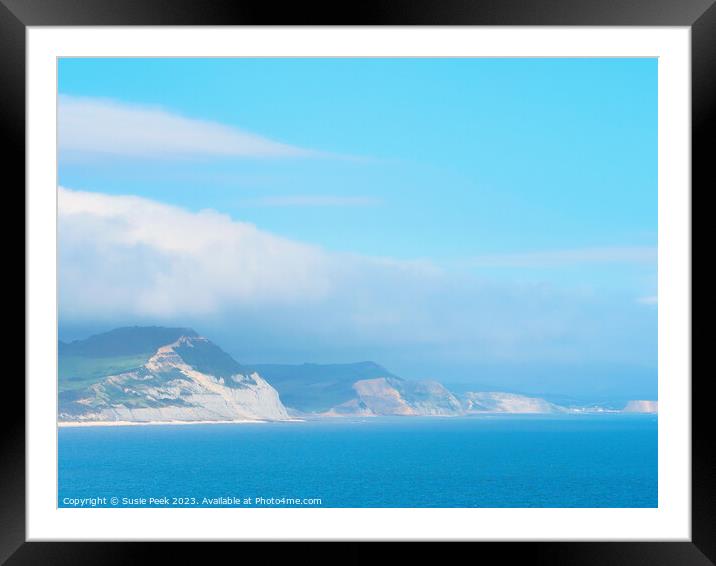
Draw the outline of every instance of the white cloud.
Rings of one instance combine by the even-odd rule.
[[[470,259],[469,264],[474,267],[483,267],[488,268],[497,267],[536,268],[585,263],[652,263],[657,261],[657,248],[652,246],[624,246],[622,247],[601,247],[574,249],[540,251],[520,253],[492,254],[477,256]]]
[[[381,284],[418,275],[434,278],[440,274],[432,264],[422,261],[402,261],[329,252],[319,247],[282,238],[212,210],[193,212],[137,196],[116,196],[60,188],[58,192],[60,255],[60,292],[63,312],[70,316],[81,316],[127,314],[172,316],[187,313],[218,313],[224,308],[297,305],[329,300],[351,293],[351,282],[367,279]]]
[[[188,118],[167,111],[161,108],[130,105],[110,100],[75,97],[60,95],[58,107],[58,133],[60,150],[73,154],[98,154],[151,157],[217,156],[222,157],[304,157],[321,155],[318,152],[286,144],[219,123]]]
[[[135,196],[115,196],[75,191],[59,188],[59,221],[62,305],[67,314],[122,313],[170,315],[176,313],[214,312],[227,304],[270,301],[275,304],[293,300],[310,300],[326,294],[330,287],[327,256],[320,248],[290,241],[262,231],[249,223],[236,222],[226,215],[209,210],[195,213]]]
[[[306,195],[298,195],[294,196],[269,196],[246,200],[246,204],[270,207],[319,207],[334,206],[338,207],[371,206],[378,205],[382,203],[381,199],[372,197],[356,196]]]
[[[463,273],[444,271],[428,260],[410,261],[345,254],[282,238],[212,210],[193,212],[136,196],[113,196],[59,188],[59,285],[60,315],[63,322],[154,323],[196,325],[198,329],[231,328],[233,339],[254,353],[260,349],[269,360],[276,349],[293,347],[315,352],[352,351],[348,359],[361,359],[361,352],[403,352],[410,360],[422,355],[453,360],[519,359],[579,359],[583,356],[636,358],[650,345],[649,322],[627,310],[649,311],[636,305],[630,293],[628,304],[580,290],[559,289],[545,284],[488,282]],[[634,345],[633,336],[644,336],[641,350]]]

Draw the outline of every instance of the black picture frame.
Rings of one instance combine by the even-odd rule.
[[[692,187],[701,187],[702,192],[715,185],[710,144],[716,124],[716,0],[486,0],[401,0],[365,1],[349,5],[289,3],[280,6],[270,2],[211,0],[0,0],[0,112],[3,137],[6,141],[5,172],[13,173],[14,183],[7,182],[6,191],[20,193],[18,186],[25,186],[25,33],[27,26],[148,25],[434,25],[687,26],[691,28],[692,68]],[[522,560],[539,564],[598,564],[699,565],[716,564],[716,456],[710,436],[710,398],[707,394],[709,376],[692,376],[692,542],[575,542],[483,543],[473,556],[475,560],[490,561],[497,555],[500,561]],[[3,391],[6,406],[14,406],[14,410],[3,409],[2,450],[0,461],[0,561],[11,565],[30,564],[125,564],[168,555],[176,563],[211,559],[206,546],[184,544],[179,551],[145,543],[109,543],[25,542],[25,432],[24,385],[18,374],[4,376]],[[372,560],[376,553],[372,543],[351,543],[348,548],[339,550],[331,545],[288,545],[285,556],[315,562],[323,559],[355,562]],[[6,241],[14,242],[18,238],[15,231]],[[429,557],[421,547],[421,557]]]

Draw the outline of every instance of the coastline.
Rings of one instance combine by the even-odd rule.
[[[287,423],[323,420],[328,421],[359,419],[388,418],[405,419],[415,418],[448,419],[514,416],[521,417],[537,416],[550,417],[571,417],[605,415],[650,416],[657,416],[658,412],[648,412],[605,410],[603,411],[574,411],[559,413],[512,412],[493,412],[487,411],[456,415],[312,415],[305,418],[291,418],[283,420],[253,420],[249,419],[239,420],[193,421],[57,421],[57,428],[140,426],[171,425],[251,424],[272,423]]]
[[[126,426],[141,426],[164,425],[189,425],[234,424],[253,424],[275,422],[303,422],[303,419],[289,419],[281,421],[255,420],[244,419],[246,420],[197,421],[57,421],[58,428],[85,427],[103,427]]]

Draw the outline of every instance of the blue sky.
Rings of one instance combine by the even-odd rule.
[[[321,282],[333,290],[305,310],[266,305],[261,311],[272,323],[243,350],[247,337],[230,329],[229,315],[261,319],[256,302],[213,287],[199,289],[216,297],[206,309],[129,310],[135,320],[191,319],[207,335],[212,327],[229,351],[253,361],[333,361],[339,358],[376,359],[399,373],[436,373],[452,362],[454,380],[471,380],[477,367],[546,366],[593,368],[600,365],[638,368],[655,383],[656,346],[657,144],[657,60],[651,59],[64,59],[59,62],[60,124],[59,185],[73,191],[73,204],[86,217],[88,207],[74,201],[89,192],[114,197],[134,195],[191,215],[210,208],[236,224],[248,223],[266,234],[332,254],[331,265],[380,260],[398,265],[404,280],[384,268],[370,278],[373,295],[358,297],[331,267]],[[407,287],[405,308],[427,311],[412,325],[375,326],[375,343],[328,315],[342,309],[387,310],[382,300]],[[76,304],[84,294],[79,288],[61,301],[63,328],[68,335],[119,321],[118,314]],[[295,321],[307,315],[324,329],[299,347],[305,329]],[[419,332],[413,341],[409,335],[421,324],[441,327],[444,336],[434,342]],[[503,321],[507,328],[494,328],[501,346],[491,346],[486,319]],[[460,351],[442,352],[453,334],[461,336]],[[82,249],[71,249],[64,256],[89,261]],[[386,347],[397,331],[404,334],[396,347]],[[405,276],[406,265],[423,271]],[[461,304],[484,305],[479,313]],[[284,277],[279,269],[261,277]],[[148,242],[131,241],[135,252]],[[470,325],[483,312],[479,330]],[[475,331],[475,344],[463,339]],[[509,325],[522,329],[510,337]],[[127,266],[140,260],[127,256]]]

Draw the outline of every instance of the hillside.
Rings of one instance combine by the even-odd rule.
[[[502,392],[466,392],[463,397],[463,404],[465,412],[469,414],[490,413],[558,413],[569,412],[566,408],[547,401],[541,398]]]
[[[341,364],[320,364],[306,363],[298,365],[278,364],[263,364],[250,366],[257,371],[278,391],[283,402],[286,406],[304,413],[320,413],[328,411],[332,408],[350,401],[357,396],[353,386],[357,381],[378,378],[388,378],[399,379],[389,371],[374,362],[364,362]]]
[[[288,415],[275,390],[257,373],[245,369],[219,347],[190,329],[151,327],[127,327],[91,337],[86,340],[59,344],[59,418],[60,422],[123,421],[134,422],[284,420]]]
[[[329,416],[338,416],[354,414],[368,416],[448,416],[457,415],[462,412],[460,402],[446,389],[438,382],[426,380],[412,381],[390,378],[378,378],[358,381],[353,384],[354,396],[349,401],[331,408],[325,414]]]

